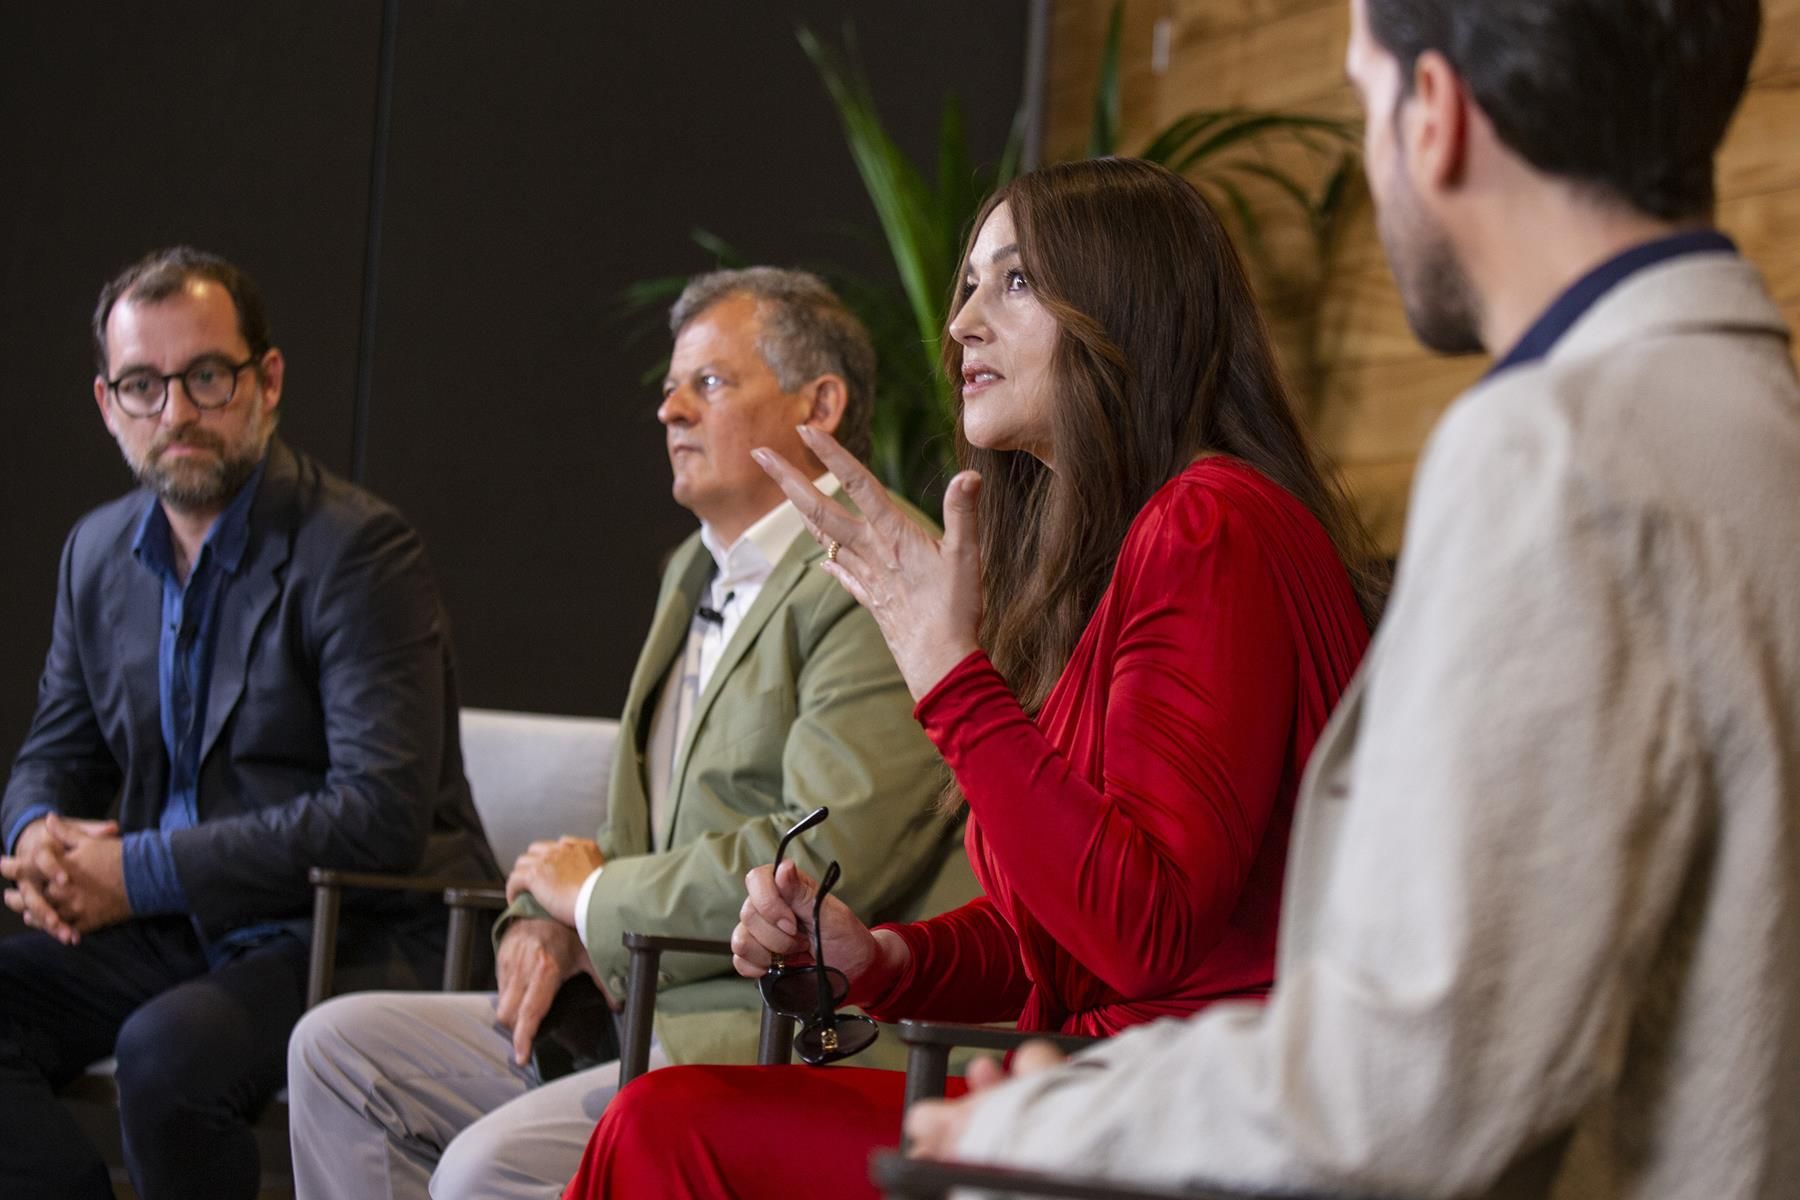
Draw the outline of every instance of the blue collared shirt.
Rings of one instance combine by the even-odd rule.
[[[162,590],[158,668],[162,735],[168,759],[168,786],[158,828],[123,834],[123,881],[134,916],[188,912],[188,901],[175,869],[170,834],[199,822],[197,789],[210,680],[221,604],[242,564],[249,536],[249,513],[263,471],[260,465],[210,529],[184,584],[177,572],[171,531],[161,504],[153,498],[139,524],[133,544],[134,557],[161,580]]]
[[[1567,331],[1608,292],[1635,273],[1678,256],[1702,252],[1738,252],[1731,239],[1714,229],[1681,232],[1635,246],[1599,265],[1570,286],[1546,309],[1512,348],[1488,370],[1488,378],[1516,366],[1543,359]]]

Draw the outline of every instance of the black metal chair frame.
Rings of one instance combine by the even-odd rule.
[[[1129,1184],[1092,1177],[910,1159],[903,1151],[882,1151],[871,1158],[871,1179],[895,1200],[944,1200],[954,1189],[965,1188],[1028,1196],[1090,1200],[1309,1200],[1293,1192],[1248,1192],[1201,1186],[1169,1187]],[[1032,1040],[1046,1040],[1072,1054],[1103,1039],[1060,1034],[1028,1033],[995,1027],[903,1019],[898,1025],[899,1037],[907,1047],[905,1106],[945,1095],[951,1051],[960,1047],[1009,1052]],[[661,955],[669,951],[730,956],[727,941],[626,932],[622,939],[628,954],[627,992],[623,1020],[620,1084],[624,1086],[647,1070]],[[789,1062],[795,1022],[764,1007],[756,1062],[765,1066]]]
[[[1071,1054],[1099,1040],[1071,1035],[1026,1033],[994,1027],[903,1019],[898,1026],[899,1038],[908,1047],[904,1103],[907,1108],[920,1099],[940,1098],[945,1094],[951,1052],[959,1046],[1007,1052],[1031,1040],[1048,1040]],[[620,1086],[629,1083],[647,1070],[661,954],[670,951],[730,956],[730,945],[726,941],[626,932],[622,940],[628,954],[626,995],[622,1024]],[[789,1063],[795,1022],[764,1006],[756,1061],[764,1066]]]
[[[343,890],[350,889],[441,893],[449,914],[442,990],[449,992],[469,990],[473,984],[476,939],[486,923],[480,914],[500,912],[506,905],[504,890],[488,882],[437,876],[355,872],[312,867],[308,876],[315,889],[308,981],[307,1005],[308,1009],[332,997],[340,910]]]

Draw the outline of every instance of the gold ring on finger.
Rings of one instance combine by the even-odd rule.
[[[840,544],[836,539],[830,541],[825,557],[827,562],[836,562],[839,554]]]

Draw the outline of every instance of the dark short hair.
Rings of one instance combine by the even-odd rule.
[[[1403,87],[1410,88],[1416,59],[1427,50],[1441,53],[1461,75],[1504,144],[1541,171],[1589,186],[1602,196],[1660,220],[1677,220],[1708,215],[1714,202],[1714,156],[1744,91],[1761,26],[1761,0],[1365,0],[1369,32],[1401,65]]]
[[[273,344],[266,310],[258,287],[246,272],[223,258],[185,245],[178,245],[151,252],[119,273],[102,288],[92,317],[97,367],[101,374],[107,373],[106,326],[111,312],[119,301],[128,299],[140,303],[155,303],[175,295],[190,281],[197,278],[216,282],[230,295],[236,311],[239,331],[258,363]]]
[[[872,413],[876,388],[877,356],[866,328],[821,278],[809,272],[766,267],[714,271],[691,279],[669,312],[671,336],[678,336],[686,325],[715,304],[733,295],[746,295],[757,301],[760,329],[756,348],[784,391],[792,392],[823,375],[833,374],[845,381],[846,403],[835,436],[848,452],[866,462],[870,452]]]

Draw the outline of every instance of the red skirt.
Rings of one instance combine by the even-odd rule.
[[[797,1196],[880,1197],[868,1177],[868,1161],[873,1150],[899,1145],[905,1077],[899,1072],[850,1067],[813,1068],[795,1065],[766,1067],[680,1066],[651,1071],[622,1090],[608,1105],[585,1151],[582,1164],[563,1195],[570,1200],[599,1200],[605,1196],[641,1200],[792,1200]],[[950,1097],[967,1091],[963,1079],[948,1080]]]

